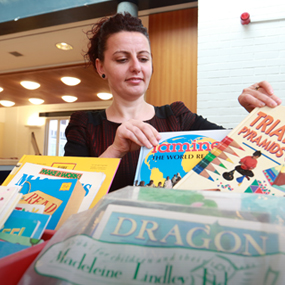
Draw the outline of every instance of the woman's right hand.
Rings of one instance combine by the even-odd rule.
[[[125,122],[120,125],[117,130],[113,144],[109,146],[106,150],[100,157],[121,158],[128,152],[138,150],[142,146],[149,148],[151,148],[158,145],[159,141],[161,137],[158,131],[154,127],[147,123],[140,121],[131,119],[131,120]]]

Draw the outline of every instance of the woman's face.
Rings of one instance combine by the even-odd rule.
[[[120,32],[111,36],[107,41],[107,48],[104,54],[104,62],[100,62],[97,58],[96,65],[98,71],[101,75],[104,73],[108,81],[113,96],[118,96],[127,100],[133,100],[145,94],[149,84],[152,72],[152,61],[150,47],[148,40],[144,35],[138,32]]]

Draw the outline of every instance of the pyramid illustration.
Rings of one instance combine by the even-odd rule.
[[[263,170],[263,172],[270,185],[275,188],[285,192],[285,165],[281,165],[279,166],[270,168],[270,169]]]
[[[260,187],[259,182],[258,184],[257,180],[254,180],[252,184],[246,189],[244,193],[251,193],[260,194],[264,194],[264,193]]]

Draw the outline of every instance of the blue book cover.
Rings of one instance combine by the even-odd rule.
[[[37,204],[45,205],[44,215],[45,214],[51,215],[51,218],[46,228],[51,230],[58,229],[70,215],[77,213],[85,194],[85,191],[81,183],[76,179],[55,179],[34,177],[33,179],[29,179],[25,181],[20,191],[24,195],[20,203]]]
[[[11,217],[16,218],[18,218],[30,220],[35,220],[40,222],[40,223],[33,236],[33,238],[40,239],[49,222],[51,218],[51,215],[37,213],[24,211],[14,210],[10,216],[11,219]]]
[[[14,235],[16,235],[34,238],[34,236],[40,224],[39,220],[34,220],[16,217],[13,217],[9,216],[0,232],[7,233]]]
[[[9,242],[1,241],[0,242],[0,258],[5,257],[11,254],[15,253],[19,251],[30,247],[30,246],[18,244],[14,244]]]
[[[196,165],[203,159],[206,154],[220,142],[229,132],[229,130],[209,130],[207,131],[191,131],[169,132],[160,132],[161,139],[158,146],[149,149],[145,147],[141,147],[140,153],[135,176],[134,183],[135,186],[145,186],[163,188],[171,188],[191,170]],[[216,163],[222,166],[222,162],[216,159]]]

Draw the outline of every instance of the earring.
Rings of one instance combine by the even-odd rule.
[[[105,74],[102,74],[102,78],[104,79],[105,78]]]

